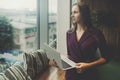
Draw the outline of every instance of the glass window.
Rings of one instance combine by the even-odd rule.
[[[56,48],[57,40],[56,30],[57,26],[56,28],[57,24],[57,0],[49,0],[49,15],[48,19],[49,17],[48,26],[48,34],[49,38],[48,39],[50,40],[48,40],[51,47]]]
[[[72,5],[78,2],[78,0],[72,0]],[[80,1],[81,0],[79,0],[79,1]]]
[[[20,62],[21,58],[22,52],[28,50],[37,49],[36,41],[37,39],[36,34],[37,30],[36,25],[36,0],[0,0],[0,72],[4,71],[6,68],[17,60],[19,60]]]

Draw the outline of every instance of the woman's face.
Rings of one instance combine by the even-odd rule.
[[[80,23],[80,13],[78,5],[74,5],[72,8],[71,17],[73,24],[75,24],[78,23],[76,24]]]

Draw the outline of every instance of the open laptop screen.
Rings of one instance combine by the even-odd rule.
[[[63,69],[63,70],[70,69],[74,67],[74,62],[71,61],[71,60],[64,58],[66,57],[61,57],[60,53],[53,48],[46,44],[44,44],[44,47],[43,47],[46,52],[48,58],[50,59],[54,59],[59,67]],[[61,58],[62,58],[62,59],[61,60]]]

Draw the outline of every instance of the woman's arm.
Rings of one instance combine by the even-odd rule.
[[[83,62],[77,63],[76,64],[76,69],[81,70],[79,71],[83,71],[89,68],[102,64],[106,62],[106,59],[104,58],[99,58],[98,60],[88,63]]]

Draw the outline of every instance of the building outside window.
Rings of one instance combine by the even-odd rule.
[[[5,69],[11,65],[16,61],[21,61],[22,56],[21,56],[24,51],[29,50],[37,49],[37,39],[36,34],[37,32],[36,19],[37,21],[36,16],[36,0],[0,0],[0,72],[4,71]]]

